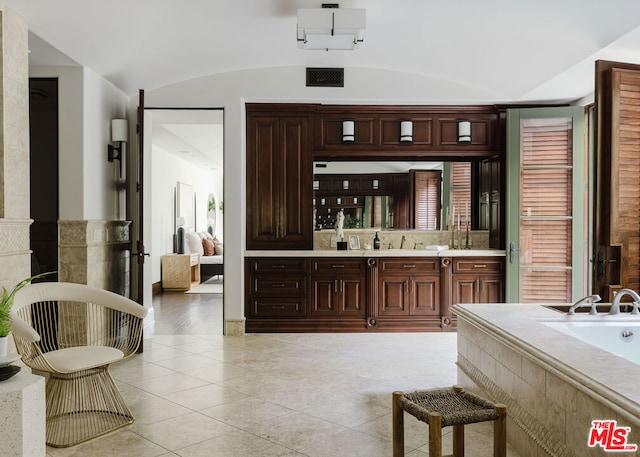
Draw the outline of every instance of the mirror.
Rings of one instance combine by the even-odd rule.
[[[471,168],[468,162],[456,162],[456,167],[460,164],[467,164],[466,183],[460,181],[458,174],[452,172],[451,162],[399,162],[315,162],[313,186],[314,194],[314,216],[316,230],[333,229],[338,211],[342,211],[345,216],[344,228],[375,228],[383,230],[398,229],[447,230],[449,201],[455,202],[455,207],[460,208],[459,202],[471,202]]]

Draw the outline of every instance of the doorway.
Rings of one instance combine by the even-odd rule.
[[[31,273],[33,275],[43,272],[56,271],[56,273],[45,277],[43,281],[58,281],[58,235],[59,197],[58,158],[59,154],[58,141],[58,78],[29,78],[30,153],[30,214],[33,221],[30,232],[30,244],[32,252]]]
[[[224,205],[223,182],[224,140],[224,110],[219,108],[206,109],[144,108],[145,144],[145,175],[150,178],[145,180],[145,209],[146,215],[145,231],[150,254],[151,285],[154,291],[161,287],[162,275],[162,256],[178,252],[176,238],[181,227],[187,232],[195,232],[202,236],[206,234],[216,240],[214,254],[222,267],[224,239]],[[184,188],[190,191],[187,199],[184,194]],[[217,278],[223,285],[222,274]]]

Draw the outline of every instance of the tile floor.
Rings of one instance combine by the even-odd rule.
[[[74,447],[63,449],[47,448],[47,457],[131,456],[234,457],[254,456],[365,457],[391,457],[391,392],[453,385],[456,380],[456,333],[332,334],[251,334],[241,337],[222,337],[222,296],[169,293],[154,298],[154,313],[145,327],[144,352],[111,367],[111,372],[136,418],[131,426]],[[423,457],[428,455],[426,425],[405,414],[406,456]],[[467,427],[467,456],[492,456],[492,428],[485,423]],[[450,452],[450,438],[445,436],[445,452]],[[508,456],[518,456],[510,447]]]

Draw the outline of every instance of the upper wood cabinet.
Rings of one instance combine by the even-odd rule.
[[[319,105],[315,116],[313,141],[314,157],[317,160],[345,159],[356,160],[360,158],[393,160],[398,158],[411,159],[449,159],[454,155],[459,158],[464,157],[475,158],[490,157],[499,153],[499,111],[493,106],[379,106],[357,105]],[[458,142],[458,125],[459,121],[469,121],[471,126],[471,141],[464,143]],[[412,121],[412,141],[400,141],[401,125],[403,121]],[[354,141],[343,141],[343,121],[354,121]]]
[[[262,105],[247,105],[247,249],[313,249],[313,240],[312,185],[312,156],[309,137],[310,133],[311,113],[296,105],[287,105],[290,110],[268,111]]]

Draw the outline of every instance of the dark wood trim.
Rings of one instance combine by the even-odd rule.
[[[162,283],[161,281],[157,281],[159,282],[152,283],[152,296],[155,296],[161,294],[163,291],[162,287]]]

